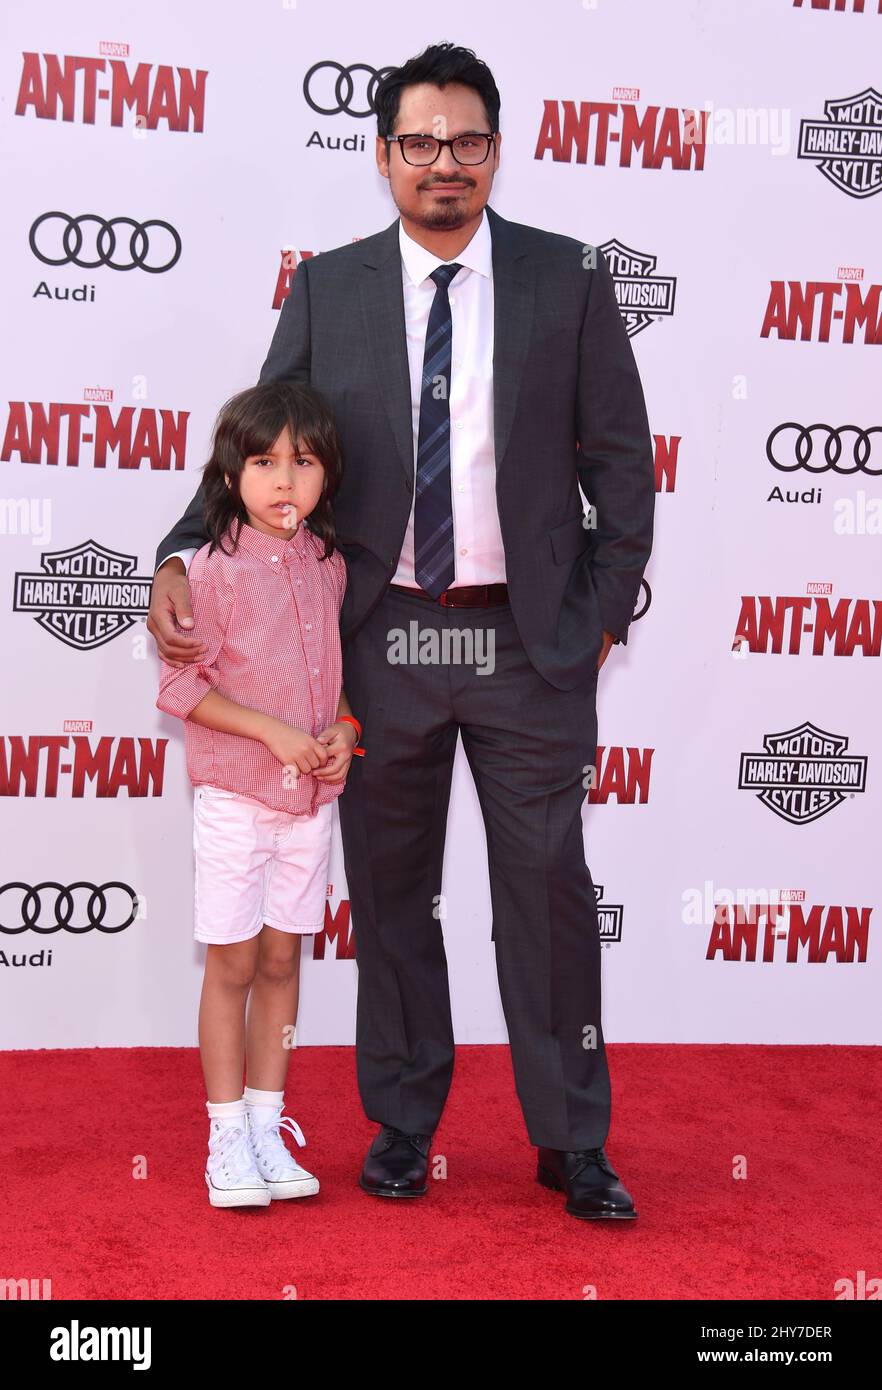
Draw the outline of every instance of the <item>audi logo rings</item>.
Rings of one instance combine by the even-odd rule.
[[[850,425],[835,427],[819,423],[805,427],[793,421],[777,426],[767,438],[766,453],[769,461],[778,471],[792,472],[802,469],[811,474],[819,474],[829,471],[843,475],[862,472],[870,476],[879,476],[882,472],[882,466],[875,468],[871,467],[872,435],[882,433],[882,427],[878,426],[865,429]],[[775,455],[774,446],[784,431],[796,431],[796,440],[779,447],[779,452],[785,447],[789,459],[782,463]],[[825,433],[821,458],[814,465],[811,461],[815,448],[813,436],[818,432]],[[851,458],[842,466],[843,438],[846,434],[854,436],[851,446]]]
[[[389,66],[376,70],[364,63],[355,63],[346,67],[332,60],[323,60],[313,65],[304,76],[303,92],[308,105],[320,115],[330,116],[344,113],[357,118],[365,118],[375,114],[374,100],[379,83],[393,68]],[[322,105],[314,97],[315,77],[324,69],[329,69],[337,74],[332,88],[335,105]],[[352,104],[356,86],[352,77],[356,72],[369,75],[366,83],[359,83],[363,88],[358,109]],[[331,89],[322,93],[327,101]]]
[[[129,885],[116,881],[95,885],[80,880],[67,886],[50,880],[32,886],[22,882],[10,882],[0,886],[0,934],[17,935],[29,929],[45,936],[62,930],[81,935],[93,929],[109,934],[125,930],[134,921],[139,905],[138,896]],[[20,925],[8,925],[4,919],[13,890],[18,890],[21,896],[18,914],[22,920]],[[84,906],[84,920],[73,923],[76,890],[85,890],[88,894]],[[111,913],[110,924],[105,923],[109,894],[116,909]],[[51,891],[55,901],[44,902],[44,897]]]
[[[29,244],[34,256],[49,266],[72,264],[89,270],[104,265],[113,270],[126,271],[138,268],[156,274],[171,270],[180,258],[182,246],[179,234],[169,223],[155,218],[141,223],[127,217],[118,217],[107,220],[93,213],[72,217],[59,210],[42,214],[32,225],[29,235]],[[128,238],[128,260],[113,260],[118,244],[124,248],[126,237],[117,235],[115,228],[131,228]],[[84,226],[95,225],[91,252],[94,259],[80,257],[85,241]],[[153,248],[147,232],[151,229],[161,229],[165,235],[156,239],[158,246]],[[154,259],[161,260],[159,264],[147,264],[151,249],[155,251]],[[48,226],[55,219],[63,224],[61,232]]]

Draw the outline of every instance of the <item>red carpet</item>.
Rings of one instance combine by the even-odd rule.
[[[0,1076],[7,1104],[2,1146],[4,1193],[0,1231],[3,1277],[51,1279],[53,1299],[279,1299],[292,1284],[301,1299],[583,1299],[587,1285],[602,1299],[832,1299],[837,1279],[879,1275],[882,1202],[878,1180],[881,1050],[869,1047],[612,1045],[609,1049],[613,1086],[613,1125],[606,1151],[634,1197],[639,1216],[633,1223],[585,1223],[564,1214],[562,1197],[540,1187],[514,1092],[507,1048],[469,1046],[458,1049],[453,1091],[432,1151],[447,1157],[447,1180],[431,1182],[427,1197],[401,1202],[370,1198],[355,1183],[373,1128],[363,1117],[356,1090],[352,1049],[303,1047],[292,1056],[288,1108],[307,1134],[303,1163],[322,1180],[320,1196],[246,1212],[210,1209],[203,1179],[207,1134],[199,1059],[195,1048],[19,1051],[0,1054]],[[747,1159],[746,1181],[731,1177],[738,1154]],[[139,1154],[147,1159],[148,1179],[132,1180]]]

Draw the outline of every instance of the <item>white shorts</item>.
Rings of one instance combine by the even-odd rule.
[[[332,802],[321,805],[314,816],[271,810],[255,799],[202,783],[194,788],[195,939],[212,945],[244,941],[258,935],[264,924],[289,933],[316,933],[323,929],[332,823]]]

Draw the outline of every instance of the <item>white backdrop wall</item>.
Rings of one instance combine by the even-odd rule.
[[[363,110],[367,77],[444,38],[470,46],[490,63],[502,93],[502,161],[490,202],[500,214],[605,247],[625,306],[650,292],[650,314],[628,313],[659,458],[656,543],[646,578],[651,601],[599,678],[600,782],[584,811],[587,858],[603,897],[605,1034],[610,1041],[879,1042],[880,602],[880,366],[882,362],[882,21],[875,0],[838,7],[779,0],[551,0],[539,8],[451,0],[436,23],[405,3],[114,3],[9,2],[0,72],[4,184],[0,585],[4,676],[0,906],[0,1047],[194,1044],[203,948],[192,940],[191,798],[181,725],[155,710],[159,663],[144,624],[155,546],[193,495],[219,404],[258,377],[293,267],[303,258],[382,229],[398,215],[374,161],[374,118],[316,111],[334,100],[334,65],[351,70],[351,107]],[[506,1038],[495,977],[484,842],[476,796],[460,749],[449,819],[445,930],[457,1040],[495,1043]],[[357,970],[347,933],[348,897],[336,833],[328,902],[329,937],[305,939],[300,1043],[352,1043]],[[760,894],[760,908],[715,911],[727,892]]]

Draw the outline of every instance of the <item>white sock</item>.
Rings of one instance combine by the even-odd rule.
[[[277,1110],[284,1105],[284,1091],[269,1091],[245,1086],[243,1099],[251,1116],[256,1124],[265,1125],[275,1118]]]
[[[210,1120],[218,1120],[224,1128],[234,1126],[244,1128],[245,1106],[245,1099],[244,1095],[238,1100],[221,1103],[206,1101],[206,1107]]]

